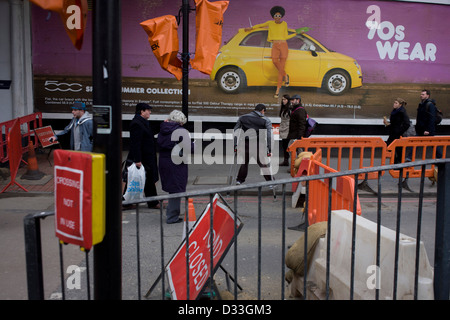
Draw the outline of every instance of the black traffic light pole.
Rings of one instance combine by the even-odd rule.
[[[188,119],[189,83],[189,64],[190,60],[189,51],[189,15],[190,9],[189,0],[182,0],[182,8],[183,30],[183,40],[182,49],[183,47],[182,56],[182,111]]]
[[[122,185],[121,178],[122,144],[121,90],[121,0],[95,0],[94,4],[93,17],[93,88],[94,122],[95,120],[96,106],[106,106],[102,110],[110,113],[109,133],[100,132],[98,128],[95,135],[94,152],[104,153],[106,158],[106,231],[104,241],[94,246],[94,298],[98,300],[120,300],[122,296]]]

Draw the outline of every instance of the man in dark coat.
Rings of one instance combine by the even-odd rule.
[[[291,96],[292,106],[292,110],[289,125],[289,131],[287,139],[292,140],[292,139],[296,140],[304,137],[307,127],[307,112],[303,107],[301,103],[301,98],[298,94]]]
[[[244,136],[245,140],[243,140],[241,136],[240,138],[245,144],[244,163],[242,163],[238,172],[236,184],[240,184],[244,183],[248,174],[248,167],[250,158],[254,156],[250,150],[250,144],[256,144],[256,161],[260,168],[262,168],[265,180],[268,181],[274,180],[273,176],[270,171],[270,167],[261,161],[265,151],[267,156],[267,157],[271,157],[272,127],[271,121],[265,115],[266,107],[262,104],[258,104],[253,111],[240,117],[237,122],[233,131],[242,130],[242,132],[238,131],[238,135]],[[238,141],[237,136],[234,137],[235,150],[237,153],[237,147]],[[260,134],[260,130],[265,133],[265,140],[264,135]]]
[[[430,99],[430,90],[423,89],[420,96],[421,101],[418,106],[417,113],[415,129],[418,136],[435,136],[435,122],[437,109],[434,103],[434,100]]]
[[[136,105],[136,113],[130,124],[130,149],[127,158],[127,162],[135,163],[139,169],[143,164],[146,172],[146,180],[144,190],[145,197],[157,196],[157,191],[155,183],[159,180],[156,153],[156,146],[153,133],[149,121],[152,107],[144,103],[140,103]],[[159,208],[159,204],[158,201],[151,201],[147,203],[149,208]]]

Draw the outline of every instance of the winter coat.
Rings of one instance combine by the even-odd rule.
[[[389,136],[386,142],[388,146],[391,143],[396,139],[399,139],[405,132],[409,128],[410,124],[410,120],[405,108],[402,106],[396,109],[393,109],[390,115],[390,125],[388,126],[389,132]]]
[[[61,132],[56,135],[57,138],[70,132],[70,147],[72,150],[81,151],[92,152],[93,148],[93,121],[91,115],[86,110],[82,117],[78,120],[75,116],[68,125]],[[77,129],[79,132],[80,146],[79,150],[75,145],[75,138],[74,136]]]
[[[290,118],[288,139],[301,139],[305,134],[307,126],[307,113],[305,109],[299,105],[295,105],[297,106],[293,106],[293,111],[291,114]]]
[[[156,144],[154,140],[154,136],[149,121],[145,119],[140,115],[136,114],[130,123],[129,132],[130,130],[130,149],[127,158],[127,160],[135,163],[140,162],[143,164],[146,171],[151,171],[154,182],[158,182],[158,170],[156,152]]]
[[[189,132],[178,123],[176,122],[162,122],[160,128],[157,141],[159,146],[159,170],[161,181],[162,190],[166,192],[173,193],[186,192],[186,188],[188,179],[188,157],[193,149],[194,146],[190,138]]]
[[[280,115],[281,122],[280,120],[279,134],[281,139],[286,139],[288,135],[289,131],[290,114],[289,112],[285,112]]]
[[[258,141],[261,146],[266,145],[268,153],[271,153],[272,133],[272,124],[269,118],[265,116],[260,112],[254,109],[253,111],[240,117],[239,118],[234,128],[234,131],[241,129],[245,132],[246,139],[259,137],[260,130],[264,130],[266,141],[260,140]],[[236,136],[234,140],[235,148],[239,141]],[[254,130],[254,135],[248,133],[249,130]]]
[[[435,136],[435,122],[436,114],[437,110],[433,100],[428,99],[418,104],[416,123],[415,128],[418,136],[424,136],[424,131],[428,131],[430,136]]]

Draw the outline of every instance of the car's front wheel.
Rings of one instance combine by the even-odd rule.
[[[340,95],[342,94],[349,89],[350,85],[350,83],[348,75],[344,72],[340,70],[336,70],[334,71],[330,71],[325,78],[324,85],[329,94],[336,95]]]
[[[245,75],[242,71],[235,67],[228,67],[220,71],[216,79],[218,85],[220,89],[226,93],[236,93],[240,91],[246,84],[246,80]]]

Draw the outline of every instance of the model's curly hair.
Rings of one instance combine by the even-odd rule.
[[[285,14],[285,9],[283,7],[279,6],[275,6],[271,8],[270,13],[272,17],[273,18],[276,13],[280,13],[282,16],[282,18]]]

